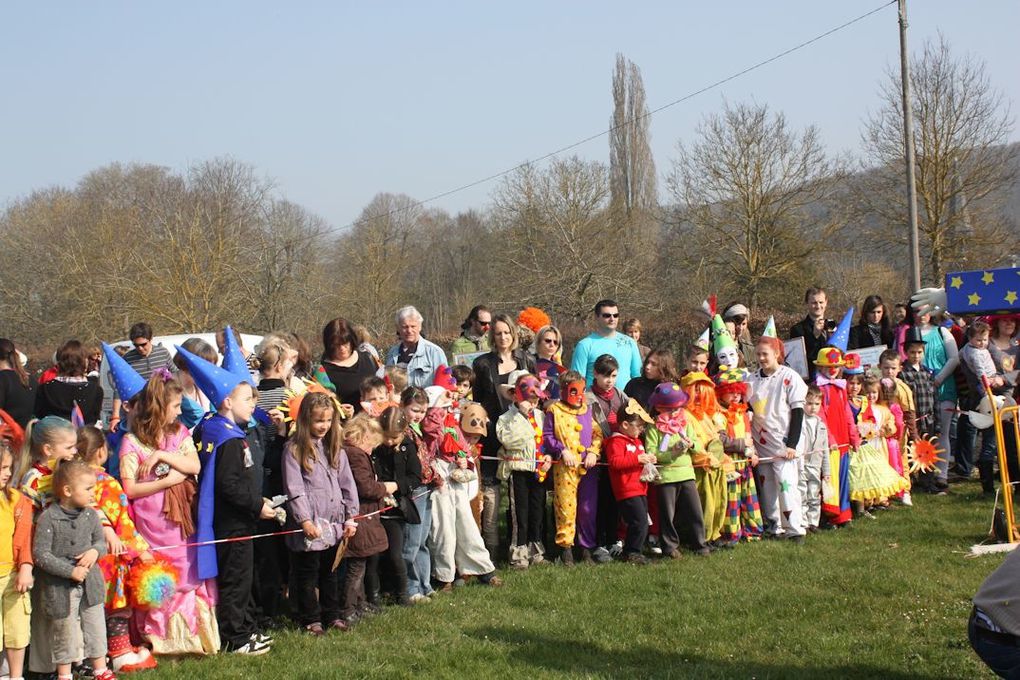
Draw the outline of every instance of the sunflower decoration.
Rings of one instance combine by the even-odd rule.
[[[343,420],[347,417],[336,394],[315,380],[302,378],[301,382],[306,388],[300,392],[289,388],[285,390],[284,399],[277,408],[284,415],[284,422],[288,424],[288,433],[293,434],[296,419],[303,397],[310,392],[324,393],[330,396],[339,418]]]
[[[938,456],[945,451],[937,447],[938,438],[932,435],[931,437],[918,439],[907,447],[907,456],[909,472],[912,474],[919,472],[930,472],[935,469],[937,462],[944,461]]]

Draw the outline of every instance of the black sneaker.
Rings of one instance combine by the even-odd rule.
[[[236,648],[228,645],[226,651],[235,654],[252,656],[256,656],[268,653],[271,649],[269,645],[260,643],[254,640],[250,640],[246,643]]]
[[[646,557],[640,553],[635,552],[627,555],[623,560],[628,564],[645,565],[649,564],[650,560]]]
[[[573,549],[571,547],[561,548],[560,558],[561,564],[565,567],[573,567],[574,565]]]
[[[263,632],[257,631],[250,636],[250,640],[261,644],[270,645],[274,642],[274,638],[270,635]]]

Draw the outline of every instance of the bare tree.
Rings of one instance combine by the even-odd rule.
[[[1013,127],[1010,109],[1001,92],[991,86],[984,63],[972,56],[956,57],[943,36],[925,44],[922,54],[911,59],[911,83],[915,124],[916,183],[922,254],[931,281],[940,281],[948,267],[964,266],[969,258],[985,260],[974,266],[991,266],[1006,254],[1000,246],[1004,235],[1003,189],[1016,181],[1017,145],[1007,145]],[[890,71],[880,90],[882,107],[867,119],[862,136],[868,162],[878,167],[867,176],[858,193],[865,209],[877,218],[874,233],[886,244],[901,246],[907,242],[907,205],[902,179],[903,147],[902,110],[899,70]]]
[[[612,202],[614,208],[629,218],[634,212],[654,213],[658,205],[655,163],[649,144],[649,125],[651,120],[646,103],[643,81],[639,67],[621,54],[617,54],[612,86],[614,107],[611,121],[610,144],[610,174]]]
[[[678,154],[668,181],[676,206],[674,233],[684,239],[683,248],[698,253],[699,267],[708,267],[717,286],[730,289],[755,304],[771,292],[787,284],[791,276],[806,264],[818,237],[840,225],[840,214],[826,206],[835,196],[841,172],[839,163],[828,158],[814,126],[799,133],[790,129],[782,113],[771,114],[766,105],[726,105],[722,113],[708,116],[697,128],[698,140],[689,145],[677,143]]]

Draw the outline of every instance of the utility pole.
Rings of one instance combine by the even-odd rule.
[[[908,202],[910,255],[911,269],[911,290],[917,291],[921,288],[918,222],[915,176],[915,161],[911,91],[910,86],[910,76],[906,35],[907,25],[907,17],[906,0],[898,0],[902,98],[904,137],[904,149],[906,165],[907,198]]]

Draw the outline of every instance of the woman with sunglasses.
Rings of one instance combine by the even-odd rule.
[[[492,312],[486,305],[477,305],[472,308],[467,317],[461,325],[462,331],[460,335],[451,345],[450,356],[452,358],[458,355],[488,351],[490,347],[489,332],[492,321]]]

